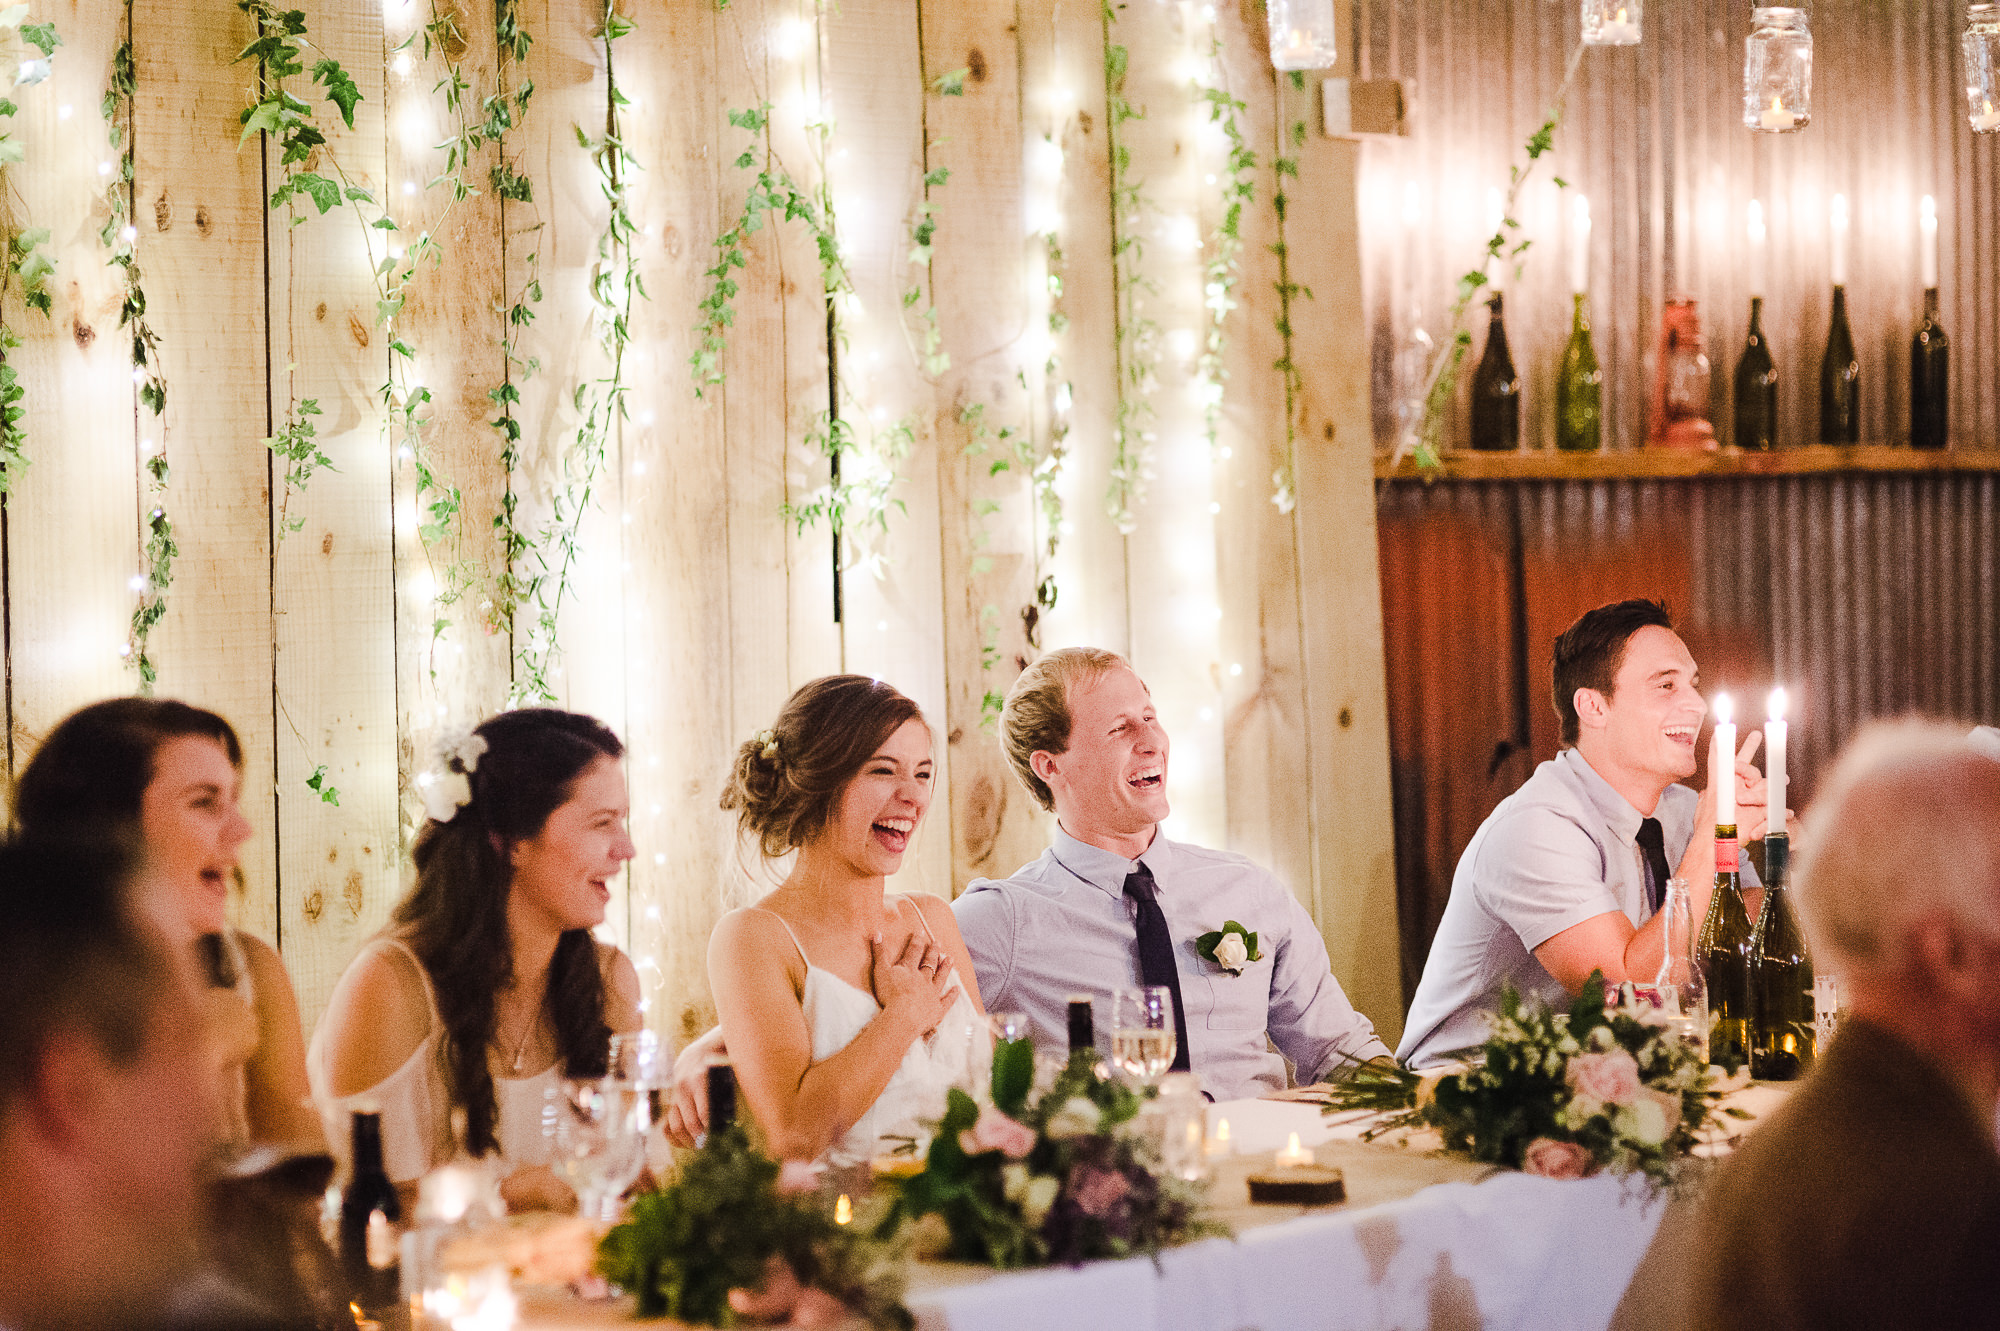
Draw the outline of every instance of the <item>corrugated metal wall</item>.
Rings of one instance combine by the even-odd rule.
[[[2000,474],[1954,473],[1918,475],[1848,474],[1671,481],[1377,483],[1406,994],[1419,975],[1459,856],[1485,814],[1557,748],[1549,652],[1553,637],[1582,609],[1627,596],[1665,597],[1702,669],[1704,688],[1735,692],[1746,725],[1761,716],[1766,689],[1781,683],[1792,693],[1791,804],[1802,808],[1838,749],[1866,719],[1915,711],[1967,721],[2000,721]]]
[[[1526,192],[1517,213],[1535,246],[1507,304],[1510,343],[1526,382],[1524,438],[1541,447],[1552,438],[1554,370],[1569,328],[1568,211],[1551,181],[1558,174],[1591,197],[1594,336],[1606,374],[1607,448],[1639,447],[1663,295],[1682,292],[1699,300],[1714,365],[1715,424],[1728,442],[1729,386],[1747,327],[1746,202],[1762,199],[1770,231],[1767,318],[1781,372],[1781,440],[1811,443],[1817,436],[1817,375],[1830,312],[1828,199],[1846,192],[1853,214],[1850,308],[1862,371],[1863,439],[1891,443],[1907,436],[1908,344],[1920,313],[1918,198],[1936,195],[1941,227],[1942,319],[1953,343],[1953,429],[1991,446],[2000,433],[2000,141],[1971,135],[1965,116],[1959,44],[1965,0],[1820,0],[1812,6],[1816,52],[1813,125],[1794,135],[1752,134],[1740,125],[1743,52],[1751,8],[1746,0],[1655,0],[1646,6],[1643,46],[1588,51],[1554,153]],[[1473,266],[1491,226],[1487,203],[1555,94],[1579,26],[1575,0],[1355,0],[1362,75],[1408,79],[1413,103],[1410,138],[1371,141],[1363,159],[1364,267],[1369,283],[1378,443],[1391,438],[1389,363],[1414,293],[1428,331],[1438,335],[1457,275]],[[1414,229],[1401,224],[1405,185],[1416,183],[1420,218]],[[1463,443],[1462,416],[1446,439]]]

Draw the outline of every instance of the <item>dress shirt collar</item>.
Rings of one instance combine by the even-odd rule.
[[[1645,816],[1605,780],[1574,747],[1562,750],[1556,761],[1565,765],[1581,786],[1592,806],[1603,819],[1607,827],[1623,841],[1635,843],[1640,826]]]
[[[1125,880],[1143,861],[1158,881],[1165,872],[1170,859],[1170,842],[1156,826],[1152,842],[1137,860],[1128,859],[1116,853],[1075,838],[1058,821],[1051,848],[1056,861],[1076,877],[1115,898],[1123,899]]]

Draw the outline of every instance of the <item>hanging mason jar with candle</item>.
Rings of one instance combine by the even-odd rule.
[[[1962,41],[1970,125],[1974,133],[2000,133],[2000,3],[1976,3],[1969,6],[1967,26]]]
[[[1294,71],[1325,68],[1336,62],[1336,33],[1334,0],[1266,0],[1271,60],[1275,70]]]
[[[1588,46],[1636,46],[1642,42],[1643,0],[1581,0],[1581,42]]]
[[[1795,132],[1810,124],[1813,44],[1808,11],[1800,6],[1759,6],[1753,10],[1751,30],[1746,43],[1744,90],[1744,125],[1751,130],[1774,133]]]

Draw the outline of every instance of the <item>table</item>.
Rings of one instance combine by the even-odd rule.
[[[1164,1253],[1158,1263],[1142,1259],[1002,1273],[964,1263],[915,1262],[907,1300],[922,1331],[1000,1331],[1128,1328],[1132,1331],[1363,1331],[1374,1328],[1520,1328],[1525,1331],[1606,1331],[1669,1207],[1641,1184],[1608,1177],[1557,1182],[1427,1153],[1423,1137],[1362,1142],[1367,1122],[1328,1120],[1311,1104],[1240,1100],[1211,1107],[1211,1120],[1227,1117],[1240,1155],[1214,1161],[1213,1208],[1238,1237],[1204,1241]],[[1295,1131],[1320,1162],[1344,1170],[1349,1200],[1322,1208],[1252,1206],[1245,1178]],[[524,1295],[522,1326],[537,1331],[590,1331],[627,1324],[626,1304],[584,1305],[562,1297]],[[1759,1116],[1784,1099],[1785,1087],[1752,1086],[1733,1095],[1731,1102]]]

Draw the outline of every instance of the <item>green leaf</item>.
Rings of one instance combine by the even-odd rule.
[[[1032,1040],[1000,1040],[995,1043],[992,1066],[992,1098],[997,1109],[1011,1117],[1020,1118],[1034,1078],[1034,1053]]]
[[[56,47],[62,44],[53,22],[36,24],[22,24],[19,30],[23,39],[40,49],[44,56],[52,56]]]
[[[316,62],[312,70],[313,82],[326,85],[326,99],[337,106],[347,128],[354,129],[354,107],[364,98],[359,86],[337,61],[327,57]]]

